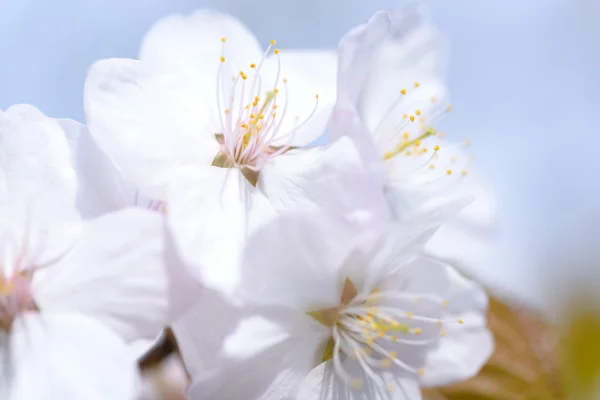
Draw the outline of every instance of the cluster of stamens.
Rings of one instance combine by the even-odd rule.
[[[403,113],[401,121],[392,127],[386,126],[386,122],[397,111],[404,98],[421,87],[420,83],[415,82],[413,91],[405,89],[400,90],[400,95],[398,99],[390,108],[381,121],[375,132],[375,136],[390,138],[397,143],[382,143],[384,147],[388,149],[383,155],[383,159],[394,163],[397,169],[399,164],[407,164],[411,167],[405,172],[412,173],[438,169],[440,163],[445,176],[466,176],[468,172],[465,160],[458,160],[456,156],[444,157],[444,150],[448,155],[457,148],[456,144],[441,147],[441,142],[446,135],[442,132],[438,132],[432,125],[443,115],[452,111],[453,107],[449,105],[444,106],[440,104],[436,107],[439,101],[435,95],[428,98],[432,105],[433,112],[426,116],[422,110],[417,109],[410,113]],[[468,139],[463,144],[466,148],[471,144]],[[399,160],[401,154],[407,161]]]
[[[395,367],[405,372],[423,376],[427,372],[423,367],[416,368],[403,361],[402,349],[406,346],[426,346],[449,334],[444,327],[449,324],[464,324],[462,319],[445,320],[421,315],[406,309],[406,303],[415,305],[421,302],[429,302],[443,309],[448,306],[449,301],[430,294],[410,294],[397,291],[375,291],[360,296],[351,281],[346,280],[340,307],[308,313],[313,317],[330,328],[332,335],[322,360],[332,359],[334,369],[338,377],[353,389],[360,389],[365,385],[362,377],[353,376],[344,368],[342,355],[357,361],[365,377],[377,383],[376,388],[386,388],[387,392],[395,390],[395,382],[384,382],[380,370]],[[383,393],[383,399],[387,396]]]
[[[259,64],[251,63],[249,75],[243,70],[231,77],[228,83],[227,62],[225,55],[226,38],[222,38],[223,47],[217,79],[217,103],[222,131],[216,135],[221,145],[221,151],[213,162],[213,166],[226,167],[235,167],[258,172],[268,160],[289,150],[296,131],[302,127],[314,114],[318,107],[318,94],[313,110],[302,123],[296,115],[298,122],[294,128],[284,134],[279,133],[287,111],[287,100],[279,105],[280,84],[287,99],[289,94],[288,90],[287,79],[280,79],[281,63],[278,49],[273,49],[275,41],[271,41]],[[266,59],[272,53],[277,59],[277,71],[273,85],[264,89],[261,69]]]

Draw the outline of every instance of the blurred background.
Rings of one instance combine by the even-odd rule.
[[[499,234],[491,254],[482,261],[477,272],[488,284],[503,290],[530,304],[547,305],[548,282],[552,277],[570,275],[556,273],[552,255],[557,248],[580,253],[588,248],[580,243],[583,229],[600,221],[595,205],[600,204],[600,156],[595,152],[600,141],[595,124],[596,115],[600,110],[600,2],[596,0],[508,0],[496,1],[466,0],[427,0],[432,17],[452,47],[448,79],[456,111],[444,119],[444,129],[454,136],[471,138],[478,168],[487,178],[497,197]],[[275,37],[282,48],[306,47],[333,48],[348,29],[367,20],[375,10],[401,6],[404,2],[388,0],[112,0],[0,0],[0,109],[15,103],[32,103],[49,116],[73,118],[83,122],[82,89],[87,69],[95,60],[110,57],[136,57],[141,38],[155,21],[166,14],[208,7],[233,14],[246,23],[264,43]]]

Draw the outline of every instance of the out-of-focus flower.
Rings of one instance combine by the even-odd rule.
[[[0,398],[13,400],[40,398],[132,399],[135,394],[136,364],[126,345],[139,338],[151,338],[181,311],[174,308],[172,284],[178,285],[176,294],[183,297],[187,294],[175,266],[168,271],[163,218],[158,214],[136,209],[114,212],[90,221],[82,221],[76,209],[77,181],[64,131],[56,121],[46,117],[32,106],[18,105],[0,113],[0,167],[2,174],[0,189],[1,212],[0,221]]]
[[[311,215],[285,215],[261,229],[249,240],[244,257],[242,284],[238,294],[250,304],[260,304],[250,315],[242,318],[223,343],[220,357],[215,361],[222,364],[196,376],[189,393],[192,399],[218,398],[223,399],[281,399],[296,396],[300,399],[330,398],[359,399],[420,398],[420,386],[445,384],[473,376],[485,362],[493,350],[493,339],[484,324],[488,298],[480,287],[462,277],[449,265],[420,254],[421,246],[439,226],[438,217],[446,213],[434,207],[419,214],[409,223],[383,227],[375,224],[371,230],[319,213]],[[220,314],[206,321],[210,325],[212,320],[228,319]]]
[[[399,11],[377,12],[367,24],[355,28],[342,39],[339,50],[338,93],[338,108],[343,109],[356,108],[362,121],[368,129],[350,131],[361,150],[365,158],[376,164],[383,164],[387,171],[385,191],[398,217],[402,218],[418,205],[440,196],[475,195],[475,201],[441,229],[432,239],[425,249],[433,255],[462,263],[473,262],[491,230],[493,211],[493,199],[470,168],[471,161],[463,149],[470,143],[453,143],[443,140],[444,134],[433,127],[439,118],[451,110],[444,81],[444,55],[442,43],[436,31],[426,20],[417,6],[413,5]],[[349,134],[341,128],[329,131],[330,140],[336,138],[331,134]]]
[[[141,47],[140,60],[114,59],[100,61],[93,66],[88,76],[85,92],[85,109],[90,132],[99,145],[114,162],[125,178],[139,188],[143,194],[167,203],[167,218],[176,244],[184,261],[196,270],[206,285],[228,291],[238,283],[235,268],[247,235],[274,216],[278,210],[290,208],[326,208],[343,214],[368,209],[388,210],[385,199],[377,189],[377,179],[365,172],[362,159],[351,141],[346,138],[323,148],[297,148],[311,142],[324,132],[328,121],[346,117],[344,113],[330,113],[335,100],[336,58],[332,52],[280,51],[274,48],[274,40],[264,52],[252,34],[236,20],[214,12],[200,11],[187,16],[170,16],[158,22],[146,36]],[[348,186],[353,188],[354,197],[341,198],[340,194],[348,192]]]

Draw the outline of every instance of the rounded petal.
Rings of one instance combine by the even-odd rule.
[[[453,193],[474,196],[474,201],[440,228],[424,248],[425,252],[435,257],[446,260],[455,265],[465,272],[471,272],[475,270],[475,264],[481,261],[481,257],[493,242],[495,229],[495,200],[493,195],[482,182],[481,178],[472,173],[462,179],[453,190]]]
[[[104,214],[134,205],[134,198],[132,185],[127,185],[111,160],[101,151],[93,140],[86,126],[73,120],[65,119],[58,119],[59,124],[63,127],[71,148],[73,159],[73,164],[76,170],[78,180],[77,207],[83,218],[88,219],[94,218]]]
[[[205,290],[200,300],[191,309],[172,325],[172,330],[176,337],[179,349],[189,375],[193,378],[207,373],[213,368],[219,368],[218,359],[223,341],[234,330],[238,323],[244,316],[249,315],[249,309],[237,306],[226,300],[215,291]]]
[[[140,59],[167,72],[174,73],[184,77],[192,90],[212,101],[216,101],[217,74],[220,63],[220,57],[224,55],[231,70],[235,73],[249,68],[250,63],[259,63],[263,56],[261,46],[253,35],[241,22],[230,16],[209,10],[200,10],[188,15],[172,15],[164,18],[156,23],[144,37],[140,51]],[[221,42],[222,37],[226,39],[225,43]]]
[[[86,117],[91,134],[100,148],[113,160],[125,179],[133,183],[148,196],[161,200],[165,200],[168,183],[172,179],[178,168],[187,164],[209,165],[217,154],[219,149],[208,106],[204,103],[201,95],[191,90],[189,82],[175,75],[159,72],[156,68],[136,60],[122,59],[109,59],[96,62],[89,71],[85,86],[84,101]]]
[[[243,258],[243,274],[239,292],[241,297],[260,304],[273,304],[298,309],[304,312],[338,306],[345,278],[341,275],[345,260],[356,245],[357,226],[352,225],[346,221],[324,213],[286,213],[256,232],[248,241]]]
[[[441,81],[444,71],[444,52],[443,45],[437,32],[426,20],[419,6],[412,5],[400,10],[388,13],[390,22],[388,34],[376,51],[371,53],[370,69],[363,68],[367,71],[367,79],[359,99],[359,109],[369,128],[373,131],[387,114],[390,106],[396,103],[401,96],[400,91],[404,88],[409,92],[418,93],[422,89],[413,87],[415,82],[421,83],[425,81]],[[370,29],[381,29],[377,25]]]
[[[440,338],[435,346],[428,349],[424,364],[425,373],[420,379],[422,386],[441,386],[465,380],[477,374],[480,369],[487,361],[494,349],[493,337],[486,327],[486,317],[488,301],[484,290],[474,282],[464,278],[451,266],[428,257],[420,257],[415,259],[386,280],[380,288],[384,289],[402,288],[402,292],[417,294],[433,294],[448,301],[448,305],[442,308],[441,319],[448,321],[443,325],[447,335]],[[414,314],[422,314],[421,305],[416,304]]]
[[[75,207],[77,183],[65,134],[58,123],[54,120],[45,116],[32,105],[17,105],[9,108],[0,115],[0,167],[0,222],[5,234],[10,234],[16,242],[17,248],[27,245],[27,256],[37,255],[34,263],[42,264],[62,254],[73,242],[79,231],[79,216]]]
[[[16,320],[10,337],[8,365],[8,370],[3,373],[3,378],[8,378],[11,384],[8,388],[3,383],[0,387],[0,394],[5,387],[11,393],[7,398],[12,400],[51,399],[130,400],[136,396],[135,387],[137,367],[126,346],[115,334],[98,322],[86,316],[76,314],[47,313],[43,314],[28,314]],[[0,347],[0,353],[8,350]]]
[[[234,400],[242,398],[266,400],[291,398],[295,393],[302,380],[322,355],[319,353],[327,338],[327,331],[305,314],[286,309],[255,309],[253,315],[248,315],[241,319],[235,330],[226,339],[222,348],[222,357],[218,359],[222,367],[195,379],[188,393],[192,400],[213,399]]]
[[[349,138],[342,138],[327,146],[311,149],[303,149],[286,153],[274,159],[263,168],[257,185],[277,210],[301,210],[305,211],[322,209],[343,216],[367,216],[371,218],[389,219],[391,215],[381,182],[381,178],[376,172],[366,168],[357,150]]]
[[[362,91],[371,71],[373,60],[382,43],[386,37],[390,27],[390,16],[388,12],[381,11],[376,13],[366,24],[360,25],[353,29],[344,36],[340,42],[338,49],[339,54],[338,73],[338,106],[341,108],[349,108],[354,107],[359,96]]]
[[[105,215],[86,224],[80,240],[70,253],[58,263],[34,274],[33,289],[35,298],[40,309],[54,312],[67,311],[78,311],[97,319],[115,331],[128,342],[142,338],[155,339],[165,325],[180,315],[183,310],[174,310],[171,296],[183,297],[194,295],[197,287],[192,280],[183,281],[179,276],[180,265],[168,265],[165,246],[164,223],[161,215],[140,209],[133,208]]]
[[[169,195],[169,211],[167,216],[169,228],[174,243],[182,259],[207,287],[218,289],[231,294],[240,283],[240,256],[247,239],[257,228],[276,215],[274,210],[265,197],[250,184],[237,168],[200,167],[187,170],[173,182]]]
[[[278,112],[282,112],[281,126],[278,131],[278,145],[284,145],[303,146],[311,143],[325,132],[336,98],[336,76],[337,58],[335,52],[314,50],[308,51],[284,51],[269,57],[265,62],[261,76],[267,83],[267,87],[278,87],[279,91],[277,98]],[[274,82],[279,76],[279,84]],[[268,85],[273,82],[272,86]]]

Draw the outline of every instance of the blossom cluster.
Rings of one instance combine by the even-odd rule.
[[[476,375],[495,347],[486,323],[487,298],[483,289],[454,268],[475,258],[491,219],[491,198],[472,172],[464,143],[448,141],[435,125],[451,108],[443,78],[444,48],[440,37],[419,8],[411,6],[397,11],[381,12],[343,36],[337,51],[279,51],[274,39],[264,48],[237,19],[208,10],[161,19],[144,37],[138,59],[108,59],[97,61],[90,69],[84,88],[85,123],[47,117],[31,105],[16,105],[0,112],[0,383],[0,399],[126,400],[139,398],[141,390],[137,361],[168,325],[175,334],[190,382],[187,394],[191,399],[420,399],[422,387],[450,384]],[[326,144],[314,143],[326,134]]]

